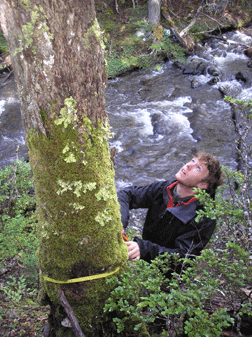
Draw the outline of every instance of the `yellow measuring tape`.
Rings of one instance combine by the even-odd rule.
[[[66,280],[68,281],[62,281],[53,279],[44,275],[42,275],[45,281],[53,282],[51,283],[64,284],[75,283],[88,281],[98,279],[107,277],[112,275],[119,271],[120,267],[117,267],[114,271],[110,272],[106,272],[102,274],[93,275],[84,277],[77,278],[71,279]]]

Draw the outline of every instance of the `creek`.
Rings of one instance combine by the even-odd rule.
[[[160,71],[147,71],[141,70],[133,72],[109,81],[106,90],[106,103],[107,111],[114,134],[110,142],[111,146],[116,148],[115,165],[115,173],[116,187],[121,188],[130,184],[146,184],[158,180],[172,178],[179,168],[192,157],[196,151],[207,151],[216,156],[222,164],[234,169],[237,167],[236,133],[235,135],[230,104],[223,101],[223,95],[229,95],[239,99],[252,99],[252,69],[249,64],[250,60],[243,52],[248,46],[252,47],[252,37],[237,31],[225,33],[221,38],[212,38],[199,48],[196,55],[190,56],[188,66],[183,66],[179,63],[166,62]],[[16,159],[18,147],[18,157],[28,159],[25,135],[22,127],[18,96],[16,90],[14,80],[0,89],[0,165],[3,166]]]

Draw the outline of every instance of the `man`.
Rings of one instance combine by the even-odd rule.
[[[147,208],[148,210],[143,229],[142,239],[135,237],[133,241],[126,242],[128,249],[128,256],[131,261],[141,258],[149,262],[160,254],[167,252],[171,254],[177,254],[181,257],[198,255],[208,242],[215,228],[216,222],[217,221],[205,218],[196,223],[196,211],[203,207],[194,196],[194,188],[199,188],[206,191],[213,199],[215,196],[215,192],[218,186],[222,185],[221,168],[219,162],[212,155],[202,152],[196,154],[192,160],[181,168],[175,175],[176,180],[156,182],[149,185],[140,187],[132,186],[118,192],[118,199],[121,206],[121,212],[123,227],[126,228],[128,224],[129,214],[129,209]]]

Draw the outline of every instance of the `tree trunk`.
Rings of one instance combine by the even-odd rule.
[[[159,24],[160,20],[161,4],[161,0],[148,0],[148,22],[153,25],[156,26]]]
[[[97,336],[102,323],[102,307],[111,290],[104,278],[79,283],[61,284],[55,282],[108,272],[113,272],[123,265],[127,259],[127,250],[121,235],[122,228],[114,181],[114,170],[110,158],[108,142],[109,128],[105,107],[104,88],[107,80],[102,46],[102,38],[96,18],[93,0],[11,0],[0,0],[1,24],[9,45],[16,82],[20,99],[22,117],[27,139],[30,160],[34,176],[34,182],[37,201],[38,226],[37,230],[40,246],[38,252],[41,285],[45,296],[52,309],[52,321],[54,334],[58,336],[74,336],[73,330],[62,326],[61,322],[66,316],[57,295],[57,289],[62,288],[86,336]],[[45,280],[44,276],[50,277],[52,281]]]

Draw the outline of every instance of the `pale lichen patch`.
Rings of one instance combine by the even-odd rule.
[[[77,104],[73,97],[68,97],[70,98],[66,98],[64,102],[65,106],[60,111],[60,116],[55,122],[56,125],[60,125],[63,124],[66,129],[69,125],[73,125],[74,126],[78,118],[77,117],[77,111],[75,108],[76,104]]]
[[[105,45],[103,39],[103,35],[101,30],[97,19],[95,19],[93,25],[88,29],[83,38],[85,40],[86,44],[86,48],[90,48],[92,46],[88,43],[87,42],[90,36],[95,36],[95,37],[100,44],[103,50],[105,50]]]
[[[112,215],[110,211],[111,210],[106,209],[101,212],[98,212],[98,213],[95,218],[95,219],[101,226],[105,226],[106,224],[107,223],[111,221],[112,219]]]

